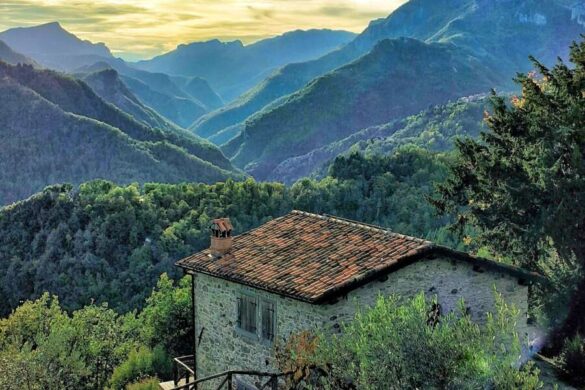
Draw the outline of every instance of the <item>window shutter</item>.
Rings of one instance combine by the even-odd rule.
[[[256,334],[257,326],[257,304],[255,298],[243,295],[238,298],[238,315],[237,324],[238,328],[248,332]]]
[[[262,302],[262,314],[261,312],[262,320],[262,335],[263,339],[270,341],[274,341],[275,327],[275,316],[274,303],[270,302]]]
[[[250,321],[249,324],[249,331],[253,333],[256,333],[257,328],[256,323],[256,301],[252,299],[250,299],[249,305],[250,309],[249,316]]]
[[[243,314],[242,309],[242,299],[243,298],[239,297],[237,299],[237,324],[238,328],[242,328],[243,323],[242,320],[243,319],[242,316]]]

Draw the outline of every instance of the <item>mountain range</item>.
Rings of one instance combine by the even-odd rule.
[[[232,177],[237,179],[243,177],[215,146],[169,124],[157,128],[138,121],[132,116],[100,98],[88,84],[78,79],[53,71],[36,69],[29,65],[10,65],[0,62],[0,135],[3,140],[0,146],[0,204],[6,204],[22,199],[51,184],[66,182],[77,184],[95,178],[103,178],[125,183],[154,181],[161,182],[179,182],[183,181],[214,182]],[[154,113],[145,109],[126,89],[110,91],[109,87],[100,92],[114,101],[122,98],[121,106],[133,103],[136,110],[142,110],[153,121],[165,121]],[[92,83],[108,81],[112,74],[90,76]]]
[[[53,22],[33,27],[21,27],[10,29],[0,33],[0,39],[13,49],[33,59],[48,68],[63,70],[70,70],[101,58],[113,58],[112,54],[104,43],[94,43],[80,39],[67,31],[57,22]]]
[[[564,3],[553,0],[437,0],[411,0],[384,19],[373,21],[365,31],[344,47],[313,61],[285,66],[251,91],[227,106],[201,117],[191,128],[196,134],[222,144],[225,152],[234,158],[235,163],[260,179],[272,178],[270,169],[295,153],[304,154],[307,147],[322,147],[304,136],[308,133],[322,133],[323,142],[330,142],[331,130],[348,126],[345,122],[340,124],[335,112],[348,112],[355,109],[349,99],[341,99],[339,94],[348,94],[352,87],[322,91],[319,100],[315,100],[315,84],[322,78],[335,77],[336,69],[365,55],[382,40],[408,37],[429,44],[450,45],[457,49],[457,62],[481,64],[489,73],[470,80],[467,86],[472,93],[482,92],[487,77],[490,81],[490,87],[505,91],[513,89],[512,81],[517,72],[531,70],[530,54],[550,65],[559,57],[566,58],[570,43],[578,38],[585,29],[571,8]],[[287,156],[267,154],[263,151],[275,149],[292,139],[304,146],[298,150],[287,148]],[[338,135],[343,136],[375,124],[367,117],[364,122],[351,122],[352,128],[340,131]],[[375,112],[385,112],[388,106],[402,103],[390,100],[393,95],[387,95],[387,99],[380,99],[378,107],[368,107]],[[404,58],[404,67],[416,66],[420,59],[416,52],[409,58]],[[362,72],[357,74],[355,79],[345,80],[346,86],[374,76]],[[419,88],[416,84],[427,82],[426,77],[434,77],[430,73],[413,80],[412,88]],[[270,137],[259,141],[268,130],[262,127],[270,123]],[[444,102],[454,97],[447,94],[441,97]],[[424,105],[426,96],[419,96],[420,103]],[[305,113],[302,120],[297,117],[300,112]],[[378,82],[389,81],[383,77]],[[293,111],[298,115],[291,117]]]
[[[338,48],[352,40],[356,35],[346,31],[318,30],[297,30],[272,38],[267,39],[245,46],[241,41],[223,42],[216,40],[180,45],[175,50],[149,60],[139,62],[135,65],[141,69],[153,72],[162,72],[173,75],[190,76],[199,76],[210,82],[213,87],[227,101],[231,101],[264,79],[274,70],[289,63],[302,62],[317,58],[330,51]]]
[[[530,54],[548,65],[567,56],[567,47],[585,31],[578,9],[565,0],[410,0],[387,17],[373,21],[360,35],[330,30],[295,31],[252,44],[214,41],[187,44],[150,60],[132,64],[113,56],[105,44],[95,44],[78,38],[56,23],[8,30],[0,34],[0,133],[3,137],[0,205],[21,199],[47,185],[67,181],[75,184],[95,178],[105,178],[123,183],[153,181],[169,182],[188,181],[210,182],[249,175],[259,180],[276,180],[290,183],[323,170],[331,159],[350,150],[387,153],[408,141],[420,145],[432,135],[444,149],[451,147],[454,127],[457,136],[476,135],[480,126],[479,113],[486,105],[466,97],[484,94],[494,88],[502,92],[512,91],[514,74],[531,70]]]
[[[20,53],[17,53],[4,42],[0,40],[0,60],[12,65],[22,64],[26,64],[31,65],[38,67],[39,66],[35,61],[28,57]]]
[[[223,149],[233,162],[260,180],[278,179],[272,175],[275,166],[286,159],[306,153],[346,137],[360,129],[417,113],[429,106],[488,90],[496,83],[497,79],[491,70],[475,58],[467,55],[452,44],[427,43],[409,38],[380,41],[370,53],[347,65],[314,80],[301,90],[287,97],[276,107],[259,113],[248,120],[241,134],[227,143]]]

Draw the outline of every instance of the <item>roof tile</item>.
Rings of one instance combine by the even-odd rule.
[[[270,221],[256,229],[235,237],[230,254],[218,259],[205,250],[179,261],[177,265],[189,270],[208,274],[300,299],[310,301],[316,300],[332,290],[363,276],[370,271],[380,269],[398,262],[403,258],[415,255],[434,246],[431,242],[390,232],[384,229],[328,216],[322,216],[298,211],[294,211],[284,216]]]

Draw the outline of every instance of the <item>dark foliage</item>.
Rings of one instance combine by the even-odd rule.
[[[493,96],[494,114],[486,119],[491,131],[483,134],[480,141],[468,140],[457,142],[459,157],[451,169],[452,177],[440,189],[441,198],[436,201],[439,210],[457,215],[458,226],[471,225],[480,229],[478,243],[488,246],[496,253],[530,269],[547,273],[552,266],[551,252],[559,256],[562,264],[585,265],[585,210],[582,206],[585,197],[585,42],[572,45],[571,59],[575,66],[571,69],[561,61],[551,70],[534,60],[535,65],[540,74],[520,75],[517,80],[523,91],[522,96],[514,99],[512,105],[507,105],[503,98]],[[570,302],[567,319],[551,338],[551,352],[559,352],[564,340],[585,332],[585,279],[581,275],[575,285],[561,285],[559,291],[547,291],[548,296],[575,289]]]

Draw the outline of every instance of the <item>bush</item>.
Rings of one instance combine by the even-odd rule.
[[[578,335],[566,341],[562,353],[562,367],[567,380],[578,386],[585,386],[585,337]]]
[[[312,341],[304,344],[311,346],[303,352],[296,349],[287,354],[292,360],[317,368],[310,371],[298,366],[294,386],[301,387],[311,386],[324,389],[358,388],[363,389],[426,389],[430,388],[447,389],[451,388],[464,389],[492,388],[501,389],[536,389],[541,387],[537,370],[530,364],[518,370],[521,346],[514,327],[516,311],[505,304],[499,296],[497,300],[497,314],[488,316],[486,325],[479,326],[469,318],[462,301],[458,313],[435,317],[429,314],[437,313],[437,302],[421,294],[403,304],[397,297],[380,297],[373,308],[358,312],[354,321],[343,326],[341,335],[317,335],[318,344],[315,349]],[[295,363],[282,362],[281,366],[294,369]],[[315,380],[315,372],[322,373]]]
[[[149,378],[142,381],[128,385],[125,390],[159,390],[159,380],[156,378]]]
[[[126,360],[114,370],[110,382],[111,389],[123,389],[132,382],[138,379],[143,379],[155,375],[160,372],[167,373],[171,372],[171,359],[162,347],[158,346],[151,350],[145,346],[131,352]]]

